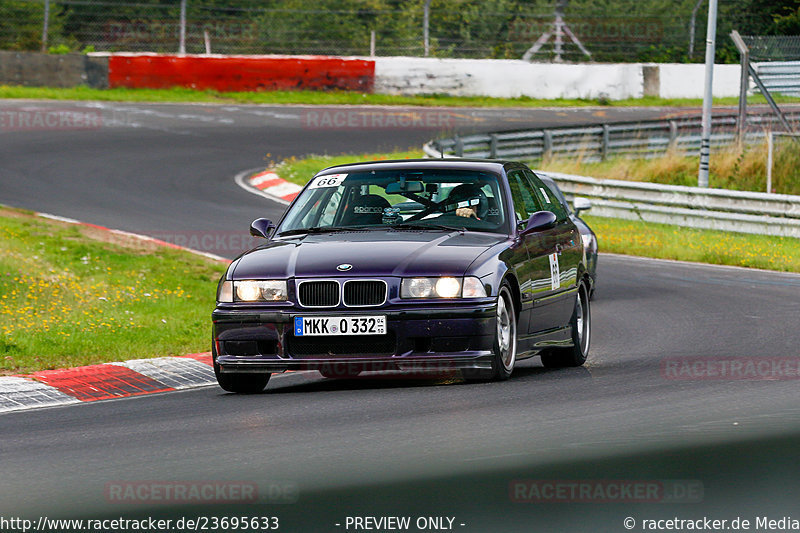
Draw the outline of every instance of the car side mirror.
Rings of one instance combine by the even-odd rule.
[[[275,227],[273,223],[270,219],[264,218],[258,218],[251,223],[250,228],[250,235],[257,237],[262,237],[268,239],[272,231]]]
[[[579,214],[582,211],[589,211],[592,207],[592,203],[589,199],[582,197],[576,197],[573,201],[573,207],[575,214]]]
[[[526,235],[537,231],[551,228],[555,226],[557,221],[556,215],[550,211],[539,211],[530,216],[527,222],[526,227],[522,230],[521,235]]]

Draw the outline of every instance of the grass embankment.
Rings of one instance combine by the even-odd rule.
[[[788,237],[778,237],[695,229],[671,225],[587,216],[582,217],[597,234],[600,251],[621,254],[648,257],[792,272],[800,272],[800,239]]]
[[[37,99],[133,102],[194,103],[284,104],[313,105],[393,105],[416,106],[483,107],[578,107],[597,106],[622,107],[642,106],[655,107],[700,107],[702,99],[669,99],[653,97],[635,98],[623,100],[573,99],[539,99],[527,97],[512,98],[460,97],[437,94],[417,96],[409,96],[374,94],[346,91],[273,91],[251,92],[223,92],[182,88],[162,89],[93,89],[86,87],[64,88],[26,87],[0,85],[0,99]],[[714,98],[714,105],[737,105],[737,98]],[[749,104],[765,104],[766,100],[760,94],[748,98]],[[800,98],[786,97],[776,97],[779,103],[800,103]]]
[[[0,375],[121,360],[208,351],[211,334],[210,313],[214,305],[215,284],[224,269],[222,264],[193,254],[111,234],[105,231],[43,219],[24,211],[0,207]]]
[[[663,157],[651,159],[630,159],[616,158],[601,162],[585,162],[582,157],[554,159],[537,164],[540,169],[602,178],[641,181],[673,185],[696,186],[699,163],[699,157],[687,157],[673,152]],[[739,148],[735,146],[711,152],[709,183],[711,187],[733,190],[766,192],[767,158],[767,143]],[[784,137],[777,140],[773,166],[772,192],[800,195],[800,139],[795,141]]]
[[[775,237],[696,229],[654,223],[585,216],[586,220],[597,234],[601,252],[607,252],[648,257],[795,272],[800,272],[800,239]],[[276,172],[285,179],[303,185],[314,175],[325,167],[361,161],[414,158],[423,156],[421,150],[389,153],[327,156],[314,155],[303,158],[290,158],[276,165]],[[628,163],[647,165],[648,161],[632,161]],[[565,171],[576,173],[576,167],[567,167]],[[696,165],[691,170],[696,181]],[[611,163],[603,163],[611,168]],[[612,174],[607,177],[619,177]]]
[[[300,185],[305,185],[316,173],[325,168],[337,165],[348,164],[357,162],[387,160],[392,159],[413,159],[425,157],[422,150],[401,151],[382,153],[331,155],[310,155],[300,158],[290,157],[273,166],[279,177]]]

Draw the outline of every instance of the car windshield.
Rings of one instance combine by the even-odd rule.
[[[394,169],[316,176],[292,206],[277,231],[279,236],[295,235],[311,232],[321,233],[351,229],[376,229],[393,227],[399,230],[414,229],[484,231],[506,233],[506,220],[498,176],[492,173],[472,170],[432,169]]]

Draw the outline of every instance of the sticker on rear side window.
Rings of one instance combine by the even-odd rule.
[[[310,189],[333,187],[338,187],[344,180],[347,176],[347,174],[332,174],[330,175],[320,176],[315,178],[309,186],[309,190]]]

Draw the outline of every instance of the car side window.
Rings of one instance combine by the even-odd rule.
[[[542,182],[532,171],[527,170],[523,173],[535,191],[536,196],[545,210],[553,212],[556,216],[559,222],[566,220],[568,218],[568,214],[559,200],[555,193],[552,192],[549,187]]]
[[[536,197],[536,193],[520,169],[508,172],[508,180],[518,219],[521,220],[526,220],[534,213],[542,209]]]

